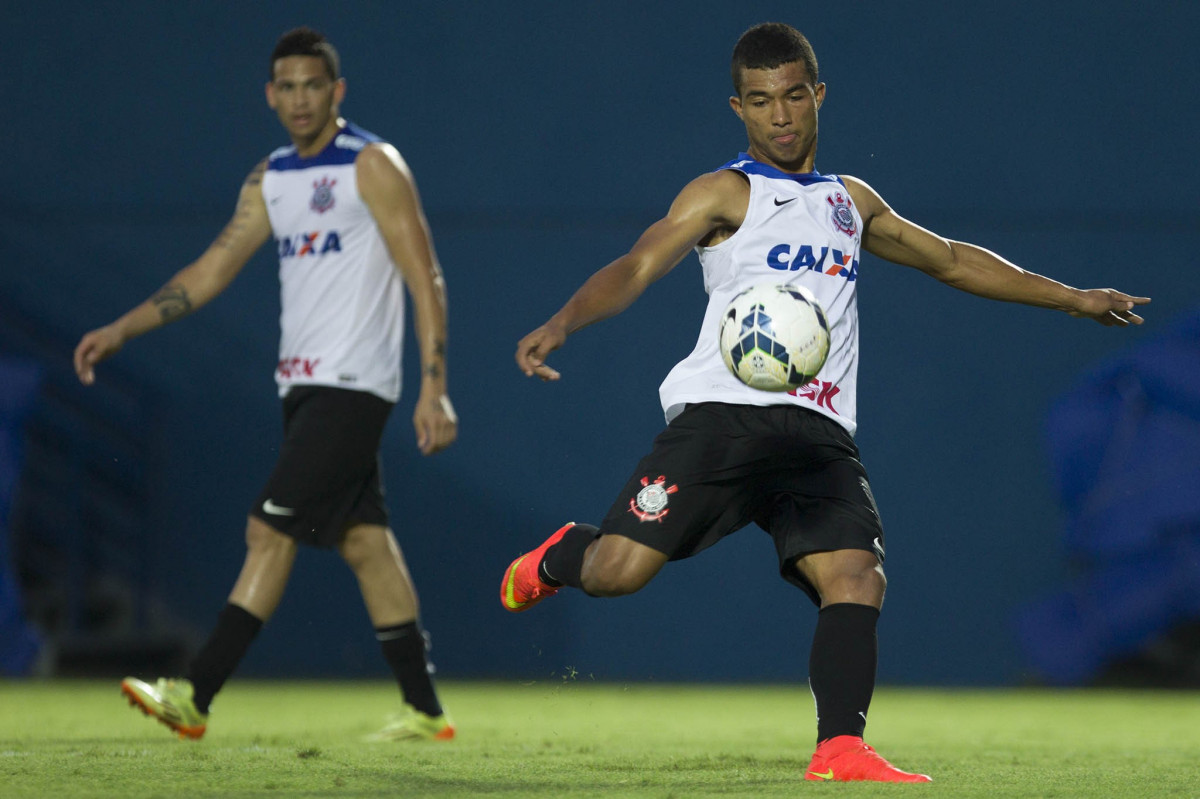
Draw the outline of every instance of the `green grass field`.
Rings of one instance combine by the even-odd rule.
[[[814,718],[807,687],[626,685],[572,681],[520,684],[442,682],[442,695],[460,730],[454,743],[359,744],[399,704],[394,686],[383,682],[260,682],[235,679],[218,699],[204,741],[179,741],[164,727],[126,706],[115,681],[0,682],[0,797],[373,797],[564,796],[722,797],[920,795],[938,797],[1200,797],[1200,694],[1179,692],[1047,691],[878,690],[867,739],[898,766],[934,776],[931,785],[821,784],[801,780],[813,744]]]

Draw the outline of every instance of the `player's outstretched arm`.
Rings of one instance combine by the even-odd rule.
[[[645,231],[629,252],[598,270],[582,285],[561,309],[544,324],[521,339],[515,356],[518,367],[526,376],[536,376],[545,381],[558,380],[561,374],[545,364],[546,357],[561,346],[569,335],[586,326],[619,313],[633,303],[648,286],[665,275],[685,257],[690,250],[713,232],[722,228],[736,229],[742,222],[748,200],[748,184],[739,174],[725,170],[701,176],[687,185],[674,200],[666,216]]]
[[[356,160],[356,174],[360,194],[375,220],[394,263],[400,271],[412,298],[422,371],[422,383],[413,418],[417,444],[422,454],[433,454],[451,445],[457,436],[457,417],[447,393],[446,370],[447,302],[444,278],[433,247],[431,236],[411,172],[395,148],[386,144],[373,144],[363,149]]]
[[[895,213],[874,190],[860,180],[844,176],[845,183],[864,220],[863,246],[868,252],[891,261],[916,268],[955,288],[988,298],[1060,310],[1073,316],[1093,319],[1106,326],[1125,326],[1144,322],[1134,309],[1149,302],[1150,298],[1129,295],[1109,288],[1080,290],[1021,268],[985,249],[972,244],[948,240],[914,224]]]
[[[266,165],[265,160],[257,165],[244,182],[233,217],[218,237],[197,260],[180,271],[155,294],[113,322],[84,335],[74,351],[74,366],[79,379],[86,385],[94,384],[96,364],[116,353],[129,340],[189,314],[205,304],[226,288],[254,253],[270,236],[270,225],[261,191],[261,184]]]

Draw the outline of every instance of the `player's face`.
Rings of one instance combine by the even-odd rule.
[[[338,107],[345,94],[345,81],[331,79],[324,60],[320,56],[286,56],[275,61],[273,69],[274,78],[266,87],[267,100],[270,107],[276,111],[281,123],[298,146],[316,141],[336,126]]]
[[[749,141],[748,153],[754,158],[787,171],[804,172],[813,170],[816,149],[818,110],[825,96],[825,85],[821,83],[814,86],[802,62],[791,62],[772,69],[742,69],[740,95],[729,98],[731,106],[745,125]]]

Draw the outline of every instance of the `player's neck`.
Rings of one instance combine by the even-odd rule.
[[[790,174],[804,174],[813,172],[815,168],[815,146],[806,155],[794,162],[782,162],[773,159],[752,146],[747,151],[748,155],[760,162]]]
[[[302,158],[310,158],[322,152],[329,143],[341,132],[345,125],[345,120],[335,115],[326,126],[312,138],[299,139],[292,137],[293,144],[296,148],[297,155]]]

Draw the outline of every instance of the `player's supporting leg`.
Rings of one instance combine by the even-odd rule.
[[[401,551],[391,531],[379,525],[358,524],[348,529],[339,547],[339,552],[355,574],[384,657],[393,671],[405,703],[402,713],[392,717],[385,727],[368,738],[373,741],[402,740],[451,740],[455,734],[455,728],[441,706],[431,677],[432,669],[427,657],[427,640],[419,622],[418,598]]]
[[[930,782],[929,776],[905,772],[894,767],[862,741],[875,682],[878,650],[876,628],[886,586],[882,568],[873,553],[857,550],[839,550],[809,554],[797,561],[797,569],[815,587],[822,601],[810,657],[810,684],[818,714],[818,746],[805,776],[808,780],[907,782]]]
[[[186,679],[160,678],[154,685],[131,677],[122,681],[121,689],[129,701],[185,737],[198,739],[205,733],[210,702],[235,670],[265,621],[273,614],[283,594],[294,562],[297,546],[294,539],[276,531],[260,520],[250,516],[246,531],[247,554],[238,578],[211,634],[190,665]]]

